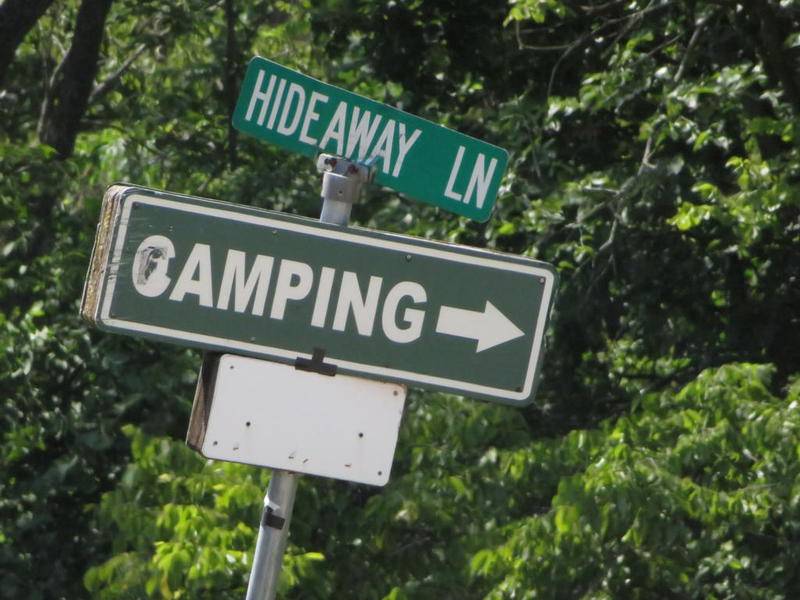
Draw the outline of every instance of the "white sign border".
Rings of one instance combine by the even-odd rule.
[[[463,381],[326,357],[326,362],[347,370],[352,374],[364,373],[414,384],[425,384],[517,402],[527,399],[531,394],[536,368],[543,343],[544,331],[554,285],[554,274],[548,270],[528,265],[479,256],[352,233],[347,230],[319,228],[293,222],[161,198],[150,198],[138,192],[126,196],[111,264],[119,265],[133,205],[137,203],[293,232],[424,256],[452,262],[458,262],[521,273],[545,279],[540,310],[534,332],[530,358],[523,388],[519,391],[481,385]],[[117,272],[108,270],[99,320],[102,324],[127,330],[238,350],[259,355],[293,360],[298,357],[311,358],[310,354],[208,335],[189,332],[113,318],[110,313]]]

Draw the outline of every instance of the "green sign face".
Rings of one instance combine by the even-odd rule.
[[[485,221],[489,218],[508,159],[507,152],[500,148],[361,96],[324,83],[257,56],[249,64],[233,117],[233,125],[242,132],[299,153],[314,156],[324,152],[372,166],[376,182],[414,198],[479,221]]]
[[[444,390],[514,405],[530,403],[536,386],[545,330],[556,287],[556,274],[550,265],[515,256],[361,229],[343,228],[281,213],[133,187],[115,186],[107,192],[82,305],[83,316],[103,329],[204,348],[294,363],[299,359],[335,367],[338,372]]]

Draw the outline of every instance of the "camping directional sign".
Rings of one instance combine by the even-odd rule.
[[[517,256],[357,228],[343,228],[300,217],[233,204],[119,185],[106,192],[81,309],[82,315],[102,329],[153,338],[196,347],[267,358],[329,373],[339,372],[449,391],[514,405],[529,404],[535,389],[547,322],[556,287],[556,273],[550,265]]]
[[[322,82],[260,57],[254,57],[249,64],[233,116],[233,125],[242,132],[300,153],[312,156],[327,153],[372,166],[375,182],[414,198],[479,221],[485,221],[489,218],[508,159],[507,152],[503,149],[364,97]]]

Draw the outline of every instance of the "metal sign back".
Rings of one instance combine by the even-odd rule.
[[[288,365],[224,353],[215,364],[215,371],[210,378],[211,389],[202,391],[207,403],[203,411],[206,420],[196,428],[203,433],[199,438],[190,440],[190,444],[208,458],[249,464],[375,485],[385,485],[389,479],[406,393],[405,386],[343,375],[331,376],[298,370]]]

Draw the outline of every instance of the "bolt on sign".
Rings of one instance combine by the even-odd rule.
[[[239,205],[128,186],[112,186],[106,194],[82,304],[82,315],[101,329],[289,363],[315,361],[336,372],[448,391],[514,405],[528,405],[535,391],[548,318],[558,279],[552,265],[517,256],[357,228],[343,228],[300,217]]]
[[[481,222],[489,219],[508,160],[508,153],[503,149],[359,95],[322,82],[260,57],[254,57],[249,64],[233,116],[233,125],[244,133],[296,152],[314,157],[321,153],[328,153],[372,166],[376,182],[413,198]]]

